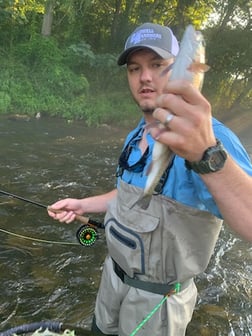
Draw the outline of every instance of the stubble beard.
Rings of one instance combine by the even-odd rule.
[[[140,108],[143,113],[147,115],[152,115],[156,107],[154,106],[153,106],[146,104],[142,104],[141,106],[141,104],[134,96],[133,94],[132,96],[135,102]]]
[[[152,115],[154,111],[154,108],[142,108],[142,112],[145,114]]]
[[[155,108],[154,106],[142,105],[138,103],[139,106],[141,110],[144,114],[148,114],[149,115],[153,114],[153,113],[155,109]]]

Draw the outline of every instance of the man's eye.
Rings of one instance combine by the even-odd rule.
[[[136,72],[140,69],[139,68],[138,66],[131,66],[133,67],[128,67],[128,71],[131,73]]]
[[[160,68],[162,65],[162,63],[153,63],[152,66],[154,68]]]

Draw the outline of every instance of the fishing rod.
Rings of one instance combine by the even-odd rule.
[[[76,219],[84,224],[77,231],[76,236],[80,244],[84,246],[90,246],[94,244],[98,236],[97,228],[104,228],[104,226],[101,222],[91,219],[91,218],[75,214],[76,218]],[[65,210],[58,210],[53,208],[53,207],[45,205],[36,201],[31,200],[17,195],[6,191],[0,190],[0,193],[6,196],[16,199],[20,200],[27,203],[32,204],[50,211],[55,213],[59,213]]]

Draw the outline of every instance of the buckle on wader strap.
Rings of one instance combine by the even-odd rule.
[[[123,283],[132,287],[157,294],[163,295],[167,295],[167,294],[171,295],[175,293],[174,288],[175,284],[166,284],[143,281],[136,278],[132,278],[128,276],[120,266],[113,260],[114,270],[116,274],[121,280]],[[179,284],[181,284],[180,291],[186,288],[192,281],[192,279],[189,279],[182,283]]]

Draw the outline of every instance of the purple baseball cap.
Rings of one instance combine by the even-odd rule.
[[[118,59],[118,65],[123,65],[127,63],[128,56],[133,52],[140,49],[145,48],[151,49],[164,59],[168,59],[177,55],[179,50],[179,46],[178,42],[171,29],[167,27],[158,24],[148,23],[144,23],[144,24],[135,29],[131,35],[128,38],[125,44],[124,51],[120,55]]]

